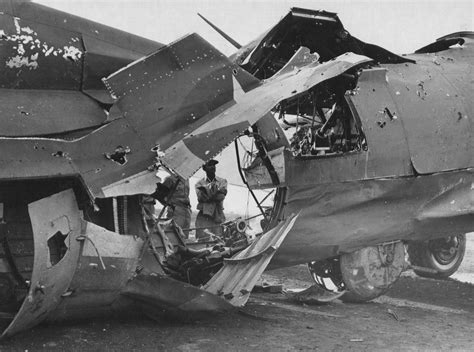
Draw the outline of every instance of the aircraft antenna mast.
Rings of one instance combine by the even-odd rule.
[[[211,22],[205,18],[205,17],[198,13],[198,16],[201,18],[215,30],[230,43],[236,48],[239,49],[243,46],[233,39],[223,31]]]

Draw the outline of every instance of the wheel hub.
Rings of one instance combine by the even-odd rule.
[[[444,239],[435,240],[430,242],[430,249],[433,256],[441,265],[446,265],[454,261],[459,254],[459,248],[460,244],[456,236],[450,236]]]

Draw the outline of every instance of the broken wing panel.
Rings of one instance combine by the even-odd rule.
[[[67,190],[32,203],[28,207],[34,235],[34,265],[28,294],[10,326],[4,331],[2,336],[8,336],[38,324],[45,319],[48,315],[61,302],[61,296],[68,288],[77,265],[81,246],[77,240],[81,231],[81,226],[76,199],[72,190]],[[61,238],[67,250],[55,265],[51,260],[52,248],[47,244],[55,236]]]
[[[298,215],[292,215],[286,220],[260,237],[250,246],[231,258],[225,260],[223,268],[211,278],[211,280],[204,285],[203,289],[209,292],[222,297],[234,306],[242,306],[246,303],[255,284],[279,247],[294,224]]]
[[[359,64],[370,61],[368,57],[347,53],[332,61],[320,65],[316,62],[289,73],[279,75],[273,79],[269,80],[260,86],[246,93],[239,89],[238,82],[234,79],[234,90],[241,93],[234,93],[234,99],[238,102],[222,112],[195,130],[181,141],[165,151],[163,163],[185,178],[189,178],[205,161],[210,159],[214,156],[248,127],[256,122],[265,115],[282,100],[290,98],[302,93],[322,82],[338,75]]]
[[[181,39],[138,61],[115,73],[104,80],[111,94],[118,99],[116,106],[129,122],[152,147],[158,143],[164,149],[182,138],[209,118],[209,114],[223,105],[233,101],[233,74],[237,75],[244,85],[257,84],[257,80],[233,64],[222,54],[196,34],[192,34]]]
[[[96,196],[101,196],[101,188],[144,171],[155,162],[153,153],[150,148],[144,147],[142,141],[132,127],[123,118],[110,123],[80,139],[73,141],[69,141],[41,138],[0,138],[0,148],[2,152],[0,156],[0,178],[11,179],[19,179],[27,177],[49,177],[53,174],[57,176],[75,176],[80,175],[91,192]]]
[[[122,294],[142,303],[145,313],[152,315],[155,313],[170,312],[174,314],[183,314],[198,313],[229,310],[233,307],[230,304],[219,297],[185,282],[178,281],[172,278],[154,275],[139,275],[128,283],[122,292]]]

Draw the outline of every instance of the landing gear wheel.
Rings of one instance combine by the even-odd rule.
[[[357,303],[369,301],[385,293],[390,287],[399,277],[405,267],[405,251],[403,243],[399,242],[389,244],[367,247],[351,253],[341,255],[340,264],[341,275],[347,292],[340,299],[346,302],[355,302]]]
[[[339,262],[339,258],[334,258],[321,261],[314,261],[307,264],[309,272],[315,283],[311,290],[313,298],[316,301],[320,304],[328,303],[342,296],[345,292],[344,283],[342,282]]]
[[[421,268],[427,268],[432,270],[418,270],[414,267],[414,271],[418,276],[440,279],[445,279],[454,274],[461,264],[466,250],[466,239],[465,234],[426,241],[413,241],[408,243],[407,250],[410,262],[413,266],[417,266]]]

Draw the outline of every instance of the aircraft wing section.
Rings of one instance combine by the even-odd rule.
[[[246,129],[270,112],[277,104],[286,99],[292,98],[331,78],[335,77],[360,64],[371,61],[368,57],[350,53],[346,53],[333,60],[321,64],[314,62],[277,75],[256,88],[245,93],[241,88],[237,80],[233,79],[234,96],[235,104],[217,114],[211,119],[166,150],[162,161],[167,166],[183,177],[188,178],[201,167],[204,162],[216,155]]]
[[[129,185],[130,178],[145,177],[135,184],[146,184],[146,190],[135,188],[136,193],[148,193],[150,185],[154,189],[157,179],[144,173],[156,163],[155,157],[158,147],[166,149],[224,109],[235,103],[232,86],[235,78],[246,92],[261,82],[229,61],[226,57],[197,35],[189,35],[121,69],[104,80],[108,89],[118,99],[106,114],[95,102],[102,117],[101,121],[108,117],[105,125],[92,131],[84,131],[76,138],[67,138],[63,136],[20,138],[13,128],[6,128],[10,138],[0,138],[0,148],[3,152],[0,158],[0,177],[14,179],[29,177],[49,177],[52,169],[58,176],[80,176],[92,195],[101,197],[115,193],[111,188],[124,180]],[[58,119],[73,112],[72,117],[87,115],[89,120],[96,116],[85,112],[88,106],[83,100],[65,100],[65,94],[48,94],[50,103],[55,98]],[[56,126],[53,122],[46,123],[38,118],[44,115],[50,117],[47,103],[35,108],[35,114],[26,109],[31,115],[21,114],[26,124],[28,118],[34,118],[35,123],[29,122],[37,131],[41,126],[43,134],[47,132],[43,125]],[[86,46],[94,53],[95,61],[99,59],[100,41],[87,39]],[[114,55],[119,58],[122,51],[115,47]],[[11,111],[21,110],[18,102]],[[38,92],[36,101],[46,95]],[[75,124],[73,128],[83,128],[84,124]],[[95,71],[94,77],[99,77],[99,71]]]
[[[108,106],[115,102],[100,79],[163,46],[163,44],[146,39],[38,4],[28,1],[0,1],[0,113],[1,137],[64,137],[71,138],[71,131],[81,131],[82,135],[106,123]]]

